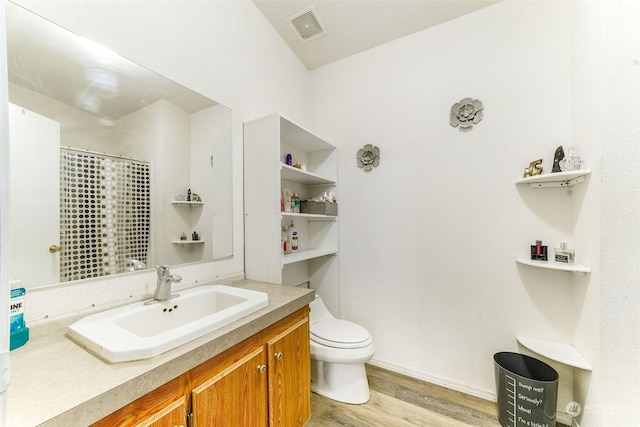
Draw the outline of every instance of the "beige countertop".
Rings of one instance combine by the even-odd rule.
[[[247,338],[313,301],[313,290],[244,280],[232,285],[269,293],[269,305],[262,309],[217,330],[174,349],[147,360],[110,364],[82,348],[66,335],[66,328],[60,327],[51,332],[30,340],[27,344],[11,352],[12,375],[7,394],[7,427],[58,426],[84,426],[89,425]]]

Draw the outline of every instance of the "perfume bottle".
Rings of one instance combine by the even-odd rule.
[[[560,248],[555,248],[555,261],[560,263],[573,264],[575,263],[575,250],[571,249],[567,249],[567,242],[560,242]]]
[[[535,245],[531,245],[531,260],[540,261],[547,261],[548,259],[547,250],[547,246],[543,246],[541,240],[536,240],[536,244]]]

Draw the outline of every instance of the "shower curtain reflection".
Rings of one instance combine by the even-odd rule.
[[[150,166],[148,162],[61,146],[60,160],[60,241],[63,249],[60,255],[60,282],[69,281],[108,275],[133,270],[134,260],[146,264],[149,246],[150,230]]]

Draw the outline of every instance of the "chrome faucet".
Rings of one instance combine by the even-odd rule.
[[[182,277],[178,275],[174,274],[170,274],[168,265],[164,265],[156,267],[158,280],[156,289],[154,295],[154,301],[165,301],[178,295],[171,295],[171,287],[172,283],[181,281]]]

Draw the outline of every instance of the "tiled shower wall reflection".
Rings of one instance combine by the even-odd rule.
[[[60,260],[60,281],[64,282],[119,273],[130,269],[134,259],[146,264],[149,245],[150,225],[150,166],[147,162],[62,147],[60,157],[60,229],[62,250]]]

